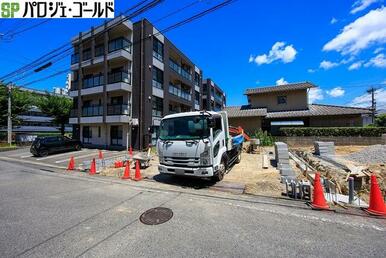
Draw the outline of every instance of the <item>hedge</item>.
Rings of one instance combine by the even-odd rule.
[[[386,127],[326,127],[322,128],[312,127],[301,127],[293,128],[287,127],[285,128],[280,128],[282,135],[287,136],[350,136],[379,137],[383,135],[381,134],[386,134]]]

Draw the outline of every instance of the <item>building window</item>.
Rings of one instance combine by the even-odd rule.
[[[152,115],[156,117],[162,117],[163,115],[163,99],[158,97],[153,96],[152,99]]]
[[[195,105],[200,105],[200,93],[196,91],[195,92]]]
[[[101,128],[102,127],[98,126],[98,138],[101,138]]]
[[[83,143],[91,143],[92,134],[92,130],[90,126],[84,126],[83,129]]]
[[[154,57],[160,61],[163,62],[164,50],[164,45],[158,39],[154,38],[153,41],[153,57]]]
[[[278,96],[277,99],[277,103],[280,104],[287,104],[287,96]]]
[[[199,86],[200,82],[200,76],[196,71],[194,77],[194,82],[196,86]]]
[[[163,71],[153,66],[152,72],[153,74],[153,78],[152,83],[153,87],[160,88],[158,89],[163,89],[164,77]]]
[[[104,45],[102,44],[95,46],[95,57],[103,56],[104,54]]]
[[[123,133],[122,126],[111,126],[110,132],[111,140],[111,145],[116,146],[122,146],[123,137]]]

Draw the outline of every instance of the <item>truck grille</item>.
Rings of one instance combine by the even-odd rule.
[[[164,165],[170,165],[182,167],[196,167],[200,165],[200,160],[199,158],[177,157],[164,157],[165,163]]]

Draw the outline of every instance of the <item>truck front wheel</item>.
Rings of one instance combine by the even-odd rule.
[[[240,151],[237,156],[235,163],[238,164],[241,162],[241,151]]]
[[[213,181],[217,182],[222,181],[226,172],[226,163],[224,158],[222,159],[217,172],[216,173],[213,177]]]

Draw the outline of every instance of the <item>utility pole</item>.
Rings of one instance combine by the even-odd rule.
[[[372,104],[371,103],[372,119],[372,124],[376,123],[375,122],[376,108],[375,91],[377,90],[373,87],[371,87],[371,88],[367,90],[367,93],[371,94],[371,98],[372,98],[371,102]]]
[[[12,104],[11,106],[12,98],[11,100],[12,92],[12,84],[8,84],[7,89],[8,87],[8,126],[7,130],[8,134],[8,143],[11,147],[12,143],[12,123],[11,114],[12,116],[11,108]]]

